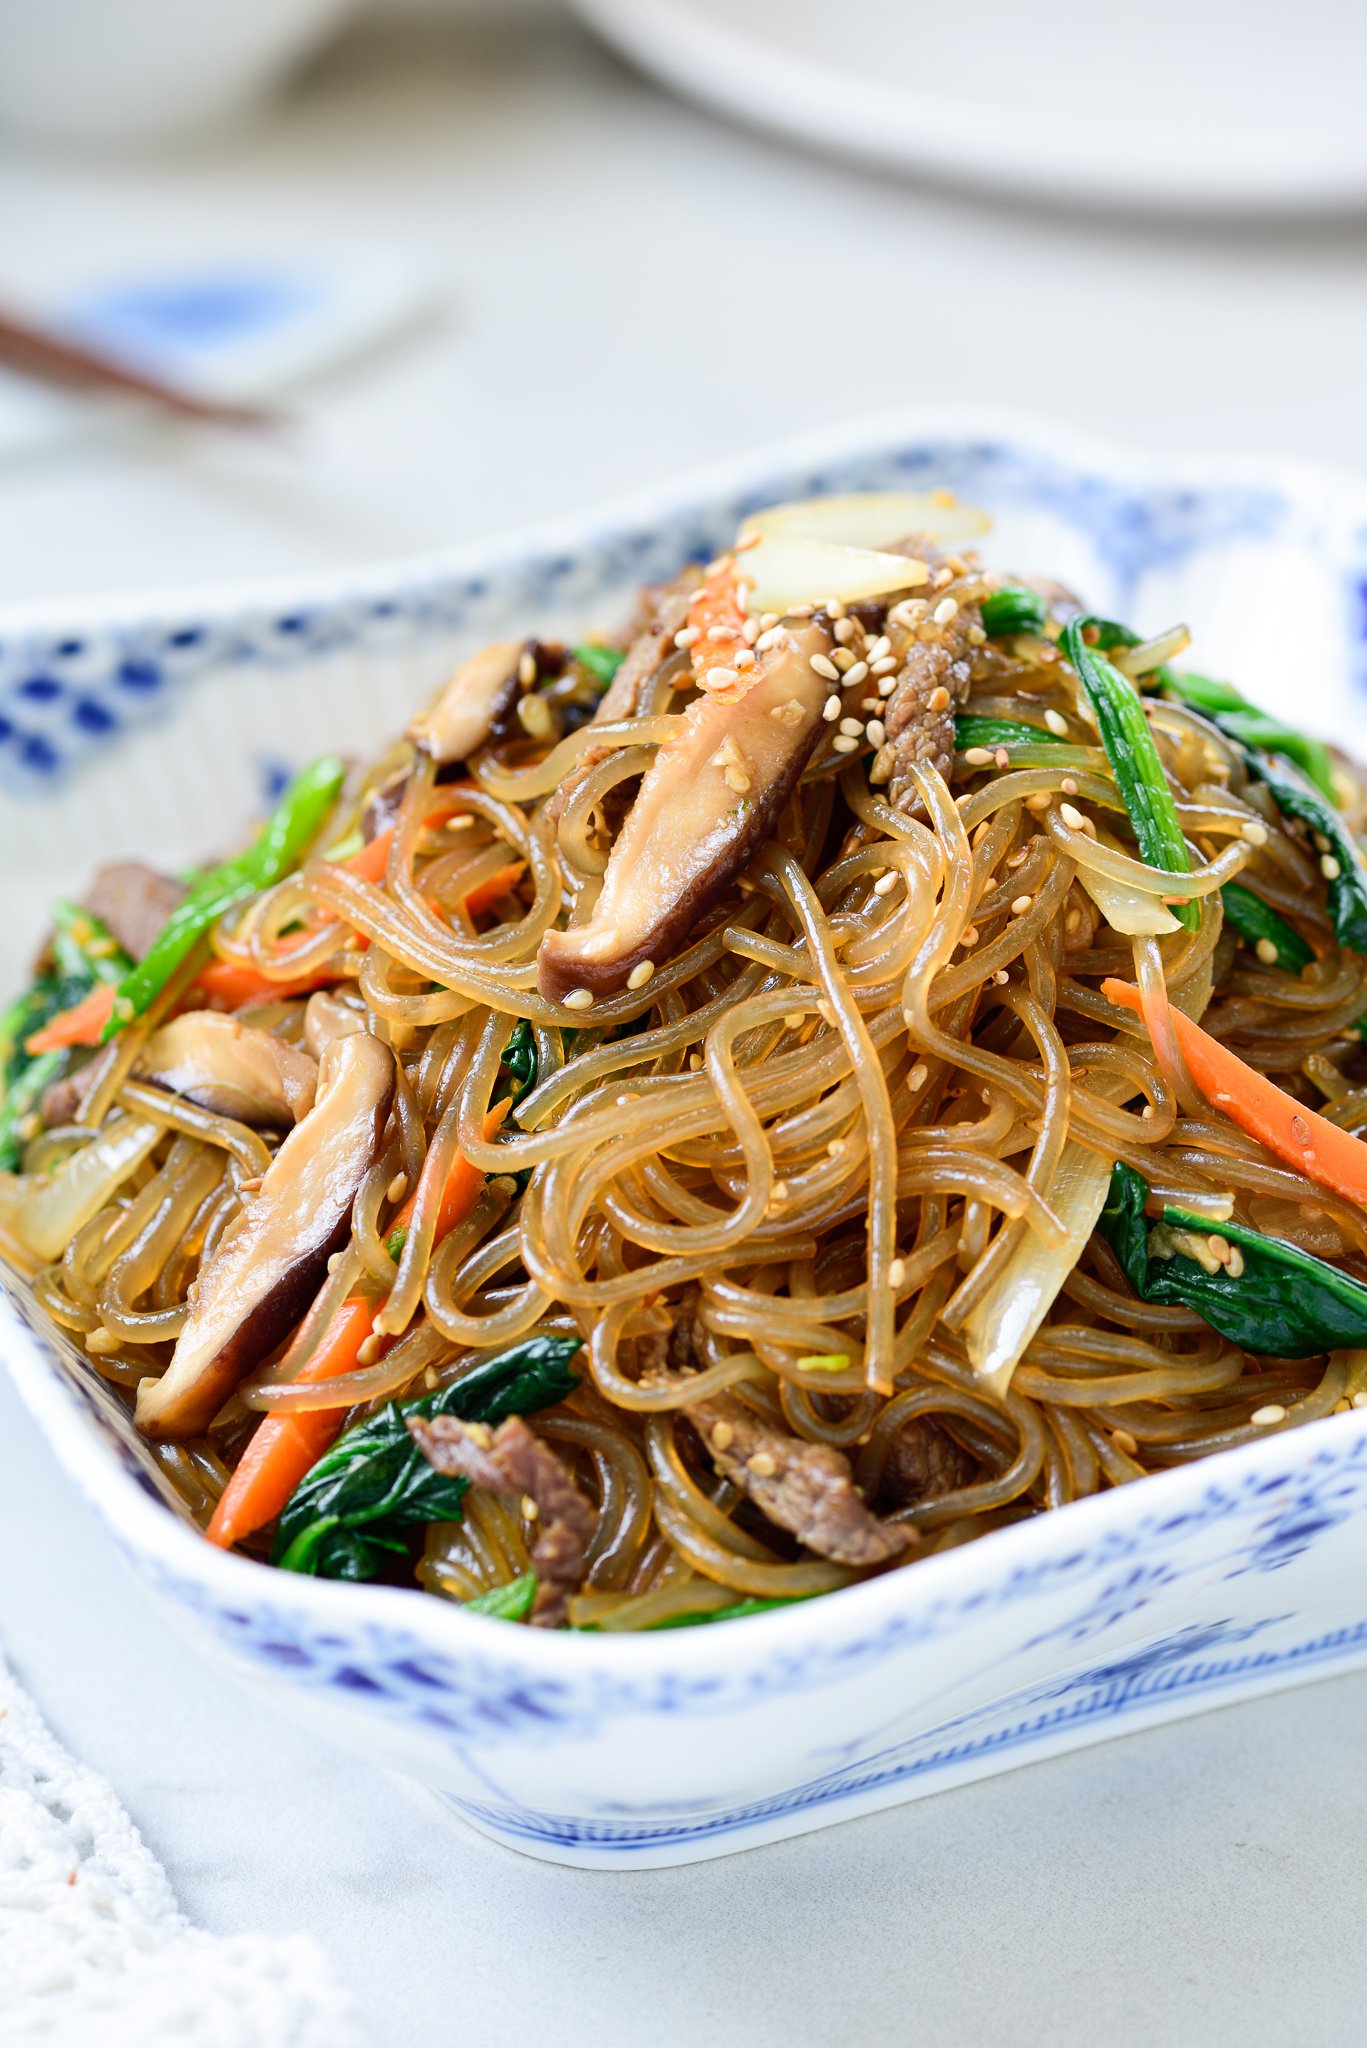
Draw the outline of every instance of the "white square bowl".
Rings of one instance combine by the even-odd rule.
[[[1327,1419],[1085,1501],[820,1600],[723,1626],[633,1636],[538,1634],[403,1589],[326,1583],[274,1571],[207,1546],[172,1496],[116,1399],[14,1281],[0,1300],[0,1346],[24,1401],[133,1568],[240,1677],[328,1736],[428,1782],[498,1840],[555,1861],[615,1867],[684,1863],[813,1828],[1045,1755],[1367,1662],[1367,1410]],[[301,586],[175,597],[0,620],[0,853],[36,927],[43,903],[105,854],[141,850],[170,862],[229,835],[279,768],[329,746],[373,746],[397,727],[456,652],[498,632],[612,621],[633,584],[722,543],[746,508],[815,489],[949,486],[996,514],[992,560],[1068,579],[1095,605],[1149,629],[1188,618],[1201,662],[1302,724],[1350,742],[1360,718],[1367,555],[1367,489],[1331,474],[1273,462],[1135,457],[1017,419],[906,413],[790,445],[675,490],[531,539]]]

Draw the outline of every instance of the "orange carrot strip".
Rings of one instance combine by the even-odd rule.
[[[334,973],[322,972],[287,980],[270,978],[251,965],[227,959],[215,959],[206,965],[186,993],[191,1005],[199,995],[212,1006],[233,1010],[251,1004],[287,999],[328,985],[338,979]]]
[[[476,916],[488,910],[518,882],[526,867],[526,862],[519,860],[499,868],[483,881],[474,885],[464,896],[464,908],[470,916]]]
[[[228,1549],[280,1513],[298,1484],[340,1433],[345,1410],[319,1409],[267,1415],[257,1427],[216,1508],[206,1531],[209,1541]],[[371,1331],[375,1302],[355,1295],[343,1302],[314,1354],[299,1375],[301,1381],[315,1382],[335,1378],[356,1368],[359,1349]]]
[[[1301,1104],[1173,1006],[1171,1020],[1193,1081],[1213,1106],[1223,1111],[1236,1125],[1305,1176],[1355,1202],[1367,1204],[1367,1144]],[[1137,987],[1109,978],[1102,983],[1102,993],[1114,1004],[1143,1015],[1142,997]]]
[[[346,1407],[269,1413],[259,1423],[219,1501],[206,1533],[210,1542],[229,1549],[279,1514],[301,1481],[342,1431]],[[357,1368],[359,1350],[371,1332],[378,1304],[372,1297],[353,1295],[344,1300],[311,1358],[298,1375],[298,1384],[335,1379]],[[460,1156],[454,1163],[442,1195],[434,1239],[439,1241],[471,1213],[486,1176]],[[491,1107],[484,1126],[486,1140],[492,1138],[508,1113],[509,1098]],[[394,1219],[394,1229],[406,1225],[413,1211],[416,1190]],[[397,1339],[377,1335],[376,1350],[382,1356]]]
[[[738,676],[737,681],[721,685],[709,681],[714,669],[736,672],[736,657],[750,646],[744,635],[745,611],[740,602],[737,572],[733,558],[724,556],[707,577],[692,600],[688,616],[688,627],[699,635],[692,643],[691,657],[695,680],[704,689],[721,692],[722,696],[743,695],[756,676],[754,669]]]
[[[368,882],[377,883],[384,879],[395,831],[393,825],[380,832],[353,856],[340,864],[349,872]]]
[[[98,983],[73,1006],[58,1013],[25,1040],[25,1051],[33,1054],[79,1046],[97,1046],[113,1010],[116,988],[113,983]]]

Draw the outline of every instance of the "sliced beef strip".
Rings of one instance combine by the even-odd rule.
[[[723,1393],[687,1405],[684,1411],[696,1426],[716,1468],[749,1496],[771,1522],[793,1534],[810,1551],[844,1565],[865,1566],[888,1561],[916,1540],[908,1529],[879,1522],[856,1492],[848,1460],[831,1446],[808,1443],[773,1427],[733,1395]]]
[[[635,717],[643,689],[672,652],[674,634],[683,628],[703,572],[693,564],[669,585],[648,587],[635,620],[627,653],[597,707],[591,723],[598,726]],[[609,745],[591,744],[549,799],[547,815],[557,820],[590,771],[617,749]]]
[[[947,1432],[929,1417],[912,1417],[893,1435],[876,1492],[877,1505],[886,1513],[940,1497],[970,1483],[975,1472],[975,1461]]]
[[[530,1557],[539,1581],[531,1619],[536,1626],[557,1627],[565,1620],[570,1597],[584,1581],[587,1551],[596,1527],[596,1511],[553,1450],[518,1417],[507,1418],[496,1431],[449,1416],[413,1417],[407,1423],[425,1458],[438,1472],[467,1478],[473,1485],[518,1498],[528,1494],[537,1507],[539,1533]]]
[[[888,743],[879,755],[879,780],[887,781],[889,802],[898,810],[917,804],[910,772],[913,767],[933,767],[948,781],[955,749],[954,709],[967,697],[971,681],[973,646],[969,633],[982,622],[978,605],[961,602],[953,619],[930,640],[912,635],[883,714]],[[933,544],[919,536],[895,544],[891,550],[928,561],[933,571],[943,565],[943,557]],[[929,609],[956,592],[952,584],[925,592]]]
[[[185,885],[136,860],[109,863],[98,868],[83,898],[83,907],[107,926],[120,945],[135,961],[143,959],[186,892]]]
[[[98,1054],[75,1071],[49,1084],[41,1096],[40,1113],[44,1128],[50,1130],[76,1121],[85,1102],[99,1075],[109,1063],[105,1055]],[[106,1054],[112,1052],[112,1048],[106,1048]]]

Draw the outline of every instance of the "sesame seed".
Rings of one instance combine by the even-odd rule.
[[[537,1521],[539,1511],[536,1502],[530,1494],[524,1493],[521,1497],[520,1504],[521,1512],[524,1518],[529,1521]]]
[[[943,565],[936,571],[932,580],[935,588],[943,588],[953,580],[953,572],[947,565]]]
[[[592,992],[583,988],[578,988],[567,994],[564,998],[564,1006],[580,1012],[592,1007],[594,999]]]
[[[1252,1424],[1260,1426],[1270,1426],[1284,1421],[1287,1416],[1287,1409],[1280,1403],[1269,1403],[1254,1411],[1250,1418]]]
[[[929,1070],[927,1065],[923,1062],[918,1061],[911,1070],[908,1076],[908,1085],[912,1092],[918,1092],[925,1084],[929,1077]]]
[[[864,728],[862,721],[852,717],[841,717],[839,730],[843,734],[855,737],[863,736]]]
[[[1242,836],[1247,842],[1256,846],[1262,846],[1268,843],[1268,828],[1260,820],[1246,820],[1242,826]]]
[[[729,641],[733,636],[732,628],[724,624],[717,624],[708,628],[705,637],[711,641]]]
[[[400,1202],[408,1190],[408,1177],[405,1172],[401,1171],[394,1175],[386,1191],[387,1200],[391,1202]]]
[[[1065,795],[1072,796],[1078,794],[1078,785],[1075,779],[1071,777],[1065,777],[1061,783],[1061,790]]]
[[[1126,1455],[1133,1457],[1137,1455],[1139,1446],[1137,1441],[1133,1434],[1123,1428],[1112,1431],[1111,1440],[1115,1447]]]
[[[763,614],[758,621],[761,632],[768,632],[777,626],[779,622],[779,615],[771,611]]]
[[[993,978],[994,982],[999,985],[1006,985],[1009,981],[1009,975],[1006,969],[1000,969],[995,972]]]
[[[881,747],[886,738],[886,729],[882,719],[872,718],[867,723],[867,735],[871,744]]]
[[[326,1270],[329,1275],[333,1273],[341,1261],[343,1254],[339,1251],[330,1255],[326,1264]]]
[[[1045,722],[1049,730],[1057,736],[1066,736],[1068,729],[1066,720],[1057,709],[1050,707],[1045,710]]]
[[[860,742],[852,736],[841,734],[836,737],[832,743],[835,751],[844,754],[852,753],[858,749]]]
[[[1226,1268],[1231,1278],[1238,1278],[1242,1276],[1245,1266],[1244,1256],[1241,1248],[1236,1245],[1231,1245]]]
[[[885,677],[896,671],[899,666],[896,656],[888,654],[870,660],[870,673],[877,677]]]
[[[493,1442],[493,1435],[489,1425],[481,1422],[467,1422],[463,1426],[465,1436],[479,1449],[488,1449]]]
[[[689,1056],[689,1065],[690,1071],[696,1073],[702,1070],[703,1062],[701,1055],[692,1052]]]
[[[994,757],[996,766],[1001,770],[1007,769],[1010,764],[1010,758],[1008,750],[1003,746],[999,746],[995,751]]]
[[[967,638],[970,644],[976,647],[984,646],[988,637],[984,628],[978,624],[971,624],[967,630]]]
[[[1333,856],[1327,854],[1321,858],[1319,865],[1322,874],[1328,881],[1334,881],[1340,878],[1342,871],[1339,861]]]
[[[627,985],[628,989],[633,990],[639,989],[648,983],[655,973],[655,966],[653,961],[647,959],[639,963],[631,972],[628,978]]]
[[[379,1339],[373,1334],[366,1337],[358,1347],[356,1354],[357,1363],[363,1367],[377,1362],[380,1355]]]
[[[741,795],[748,793],[752,786],[751,779],[744,769],[732,764],[723,769],[723,778],[730,790],[734,793]]]
[[[946,597],[935,606],[932,616],[934,623],[942,627],[950,623],[957,615],[959,608],[957,600],[952,597]]]
[[[846,616],[846,607],[844,601],[835,596],[827,599],[822,607],[833,620],[838,620]]]
[[[693,626],[686,626],[675,633],[673,640],[674,647],[682,650],[690,648],[702,637],[700,628]]]
[[[889,1267],[889,1282],[895,1288],[900,1287],[904,1282],[906,1275],[905,1261],[900,1258],[894,1258]]]
[[[737,679],[737,670],[726,666],[718,666],[709,669],[705,678],[707,687],[714,689],[722,689],[733,685]]]
[[[833,636],[840,645],[848,645],[855,636],[855,622],[847,617],[836,618],[833,628]]]
[[[718,1452],[724,1452],[734,1440],[735,1432],[733,1426],[725,1421],[721,1421],[714,1425],[711,1434],[711,1443]]]
[[[938,686],[931,694],[927,700],[927,710],[933,713],[941,713],[949,708],[951,701],[950,693],[942,686]]]
[[[971,924],[964,927],[959,943],[962,948],[971,949],[978,944],[980,935],[978,928]]]
[[[1086,822],[1084,815],[1071,803],[1065,802],[1060,807],[1060,816],[1063,823],[1071,829],[1076,831],[1084,829]]]
[[[885,633],[880,635],[865,647],[865,658],[873,665],[889,655],[891,646],[890,638]]]
[[[754,652],[747,647],[738,651],[734,657],[734,665],[737,671],[744,671],[754,667],[756,658]]]
[[[784,1014],[782,1021],[785,1027],[791,1031],[800,1029],[805,1020],[805,1011],[797,1010]]]
[[[822,715],[827,722],[831,722],[840,717],[842,708],[840,696],[833,694],[825,702]]]
[[[827,1154],[834,1159],[842,1156],[846,1148],[845,1141],[841,1139],[833,1139],[827,1143]]]
[[[781,1206],[789,1200],[789,1190],[786,1182],[780,1179],[775,1181],[772,1187],[770,1201],[770,1206]]]
[[[777,644],[783,638],[782,629],[776,626],[762,631],[754,642],[755,651],[761,654],[768,651]]]
[[[1264,964],[1270,966],[1275,965],[1279,956],[1279,950],[1275,942],[1265,936],[1257,940],[1255,950],[1258,959]]]
[[[1022,894],[1012,901],[1010,908],[1012,915],[1016,917],[1024,916],[1032,906],[1033,898],[1030,894]]]
[[[535,656],[527,649],[519,657],[517,672],[519,683],[526,687],[532,686],[537,681],[537,668]]]
[[[894,870],[886,873],[877,880],[874,885],[874,894],[881,897],[890,894],[896,887],[901,876]]]
[[[863,659],[855,662],[845,672],[842,686],[847,689],[856,687],[865,681],[869,673],[868,665]]]
[[[991,764],[993,757],[989,749],[974,746],[968,749],[963,757],[968,764],[975,766],[985,766]]]
[[[817,674],[832,682],[839,682],[840,672],[830,657],[823,653],[818,652],[809,658],[809,665]]]
[[[761,1451],[753,1454],[746,1460],[747,1469],[757,1477],[772,1477],[777,1471],[777,1461],[771,1453]]]
[[[743,637],[749,646],[753,647],[758,638],[761,629],[757,619],[751,617],[746,619],[741,629]]]
[[[895,674],[885,673],[878,678],[877,689],[879,697],[884,698],[890,697],[896,686],[897,679]]]
[[[789,608],[788,616],[792,618],[805,619],[812,617],[817,607],[809,603],[795,605]]]
[[[1152,1120],[1155,1114],[1154,1106],[1151,1104],[1146,1104],[1141,1111],[1141,1120]]]

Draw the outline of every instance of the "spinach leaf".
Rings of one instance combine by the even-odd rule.
[[[573,648],[573,658],[581,667],[586,668],[605,689],[611,682],[625,657],[625,651],[600,643],[584,643]]]
[[[528,1571],[509,1582],[495,1587],[463,1603],[467,1612],[476,1612],[515,1622],[523,1621],[530,1612],[535,1600],[538,1584],[536,1571]]]
[[[1306,825],[1312,833],[1326,841],[1339,871],[1329,881],[1327,904],[1337,940],[1342,946],[1358,952],[1367,952],[1367,866],[1340,813],[1285,754],[1266,753],[1257,748],[1244,748],[1248,769],[1268,787],[1282,813]]]
[[[1275,957],[1264,964],[1277,966],[1297,976],[1315,957],[1301,935],[1261,898],[1242,884],[1231,882],[1224,885],[1221,891],[1226,923],[1253,948],[1265,941],[1275,948]]]
[[[955,718],[956,747],[961,751],[979,747],[993,749],[999,746],[1011,747],[1026,744],[1061,744],[1061,738],[1046,727],[1000,717],[965,714]]]
[[[1025,633],[1041,633],[1047,619],[1047,607],[1043,598],[1035,591],[1018,586],[1005,586],[983,598],[980,608],[982,626],[989,638]]]
[[[510,1095],[514,1108],[535,1085],[538,1075],[538,1060],[534,1031],[529,1020],[522,1018],[516,1023],[502,1055],[502,1066],[511,1077]]]
[[[1098,733],[1133,830],[1140,857],[1149,866],[1172,873],[1188,872],[1190,861],[1172,793],[1138,693],[1132,681],[1106,659],[1101,646],[1090,646],[1084,636],[1087,627],[1101,627],[1103,644],[1107,636],[1130,638],[1110,623],[1081,616],[1065,627],[1059,644],[1078,677],[1081,692],[1095,717]],[[1174,917],[1189,930],[1199,923],[1199,905],[1183,900],[1171,906]]]
[[[1330,757],[1325,745],[1294,730],[1250,702],[1234,686],[1193,672],[1164,669],[1160,674],[1165,693],[1198,709],[1239,745],[1283,754],[1298,765],[1331,804],[1336,802]]]
[[[406,1426],[408,1416],[450,1415],[494,1425],[511,1415],[533,1412],[564,1400],[579,1382],[567,1363],[582,1346],[579,1337],[536,1335],[482,1362],[465,1379],[416,1400],[389,1403],[381,1412],[348,1429],[310,1471],[281,1512],[272,1561],[285,1569],[331,1578],[362,1580],[376,1577],[391,1556],[407,1553],[407,1531],[428,1522],[459,1519],[467,1481],[438,1473],[428,1464]]]
[[[71,1055],[62,1049],[33,1055],[26,1050],[25,1040],[88,993],[92,980],[88,972],[43,976],[0,1013],[0,1171],[17,1171],[21,1163],[25,1124],[37,1107],[43,1091],[65,1068]]]
[[[1144,1212],[1149,1189],[1141,1174],[1119,1161],[1097,1228],[1114,1251],[1140,1300],[1192,1308],[1220,1333],[1254,1353],[1291,1358],[1367,1344],[1367,1286],[1320,1259],[1233,1222],[1218,1223],[1171,1206],[1164,1207],[1161,1227],[1150,1227]],[[1210,1270],[1192,1252],[1199,1238],[1221,1238],[1241,1258]]]

